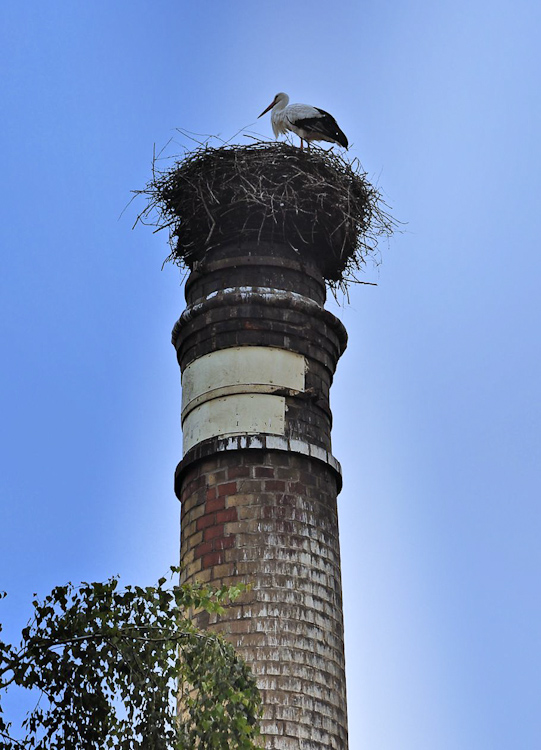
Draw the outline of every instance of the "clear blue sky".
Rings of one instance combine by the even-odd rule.
[[[136,208],[119,217],[131,194],[149,179],[153,144],[165,145],[178,127],[228,138],[245,126],[271,138],[269,117],[253,123],[278,90],[334,113],[370,177],[379,183],[396,217],[409,224],[382,252],[382,265],[365,275],[379,286],[354,288],[349,305],[338,311],[351,336],[332,390],[334,453],[343,465],[345,484],[340,499],[351,747],[375,750],[538,750],[541,744],[540,457],[539,351],[540,45],[541,6],[533,0],[322,2],[94,2],[4,0],[0,6],[2,193],[0,301],[1,306],[0,587],[10,592],[0,611],[10,637],[25,623],[32,594],[66,581],[98,580],[117,573],[127,582],[151,583],[178,558],[179,508],[172,489],[174,468],[181,455],[179,374],[169,332],[185,306],[177,268],[160,266],[168,251],[165,236],[132,226]]]

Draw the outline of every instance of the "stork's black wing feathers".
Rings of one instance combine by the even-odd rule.
[[[321,116],[302,120],[302,128],[307,131],[311,131],[325,135],[333,139],[346,149],[348,146],[348,140],[344,133],[342,132],[333,116],[321,109],[315,107]]]

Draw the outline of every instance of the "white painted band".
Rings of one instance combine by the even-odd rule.
[[[274,347],[246,346],[233,347],[212,352],[199,358],[186,367],[182,375],[182,417],[183,423],[191,410],[205,402],[227,395],[247,393],[265,393],[272,394],[281,389],[285,389],[297,393],[305,391],[306,360],[301,354]]]
[[[237,435],[256,435],[260,433],[283,436],[285,432],[285,397],[257,393],[251,394],[244,393],[215,398],[204,402],[189,411],[183,422],[183,450],[184,454],[196,444],[213,437],[227,437]]]

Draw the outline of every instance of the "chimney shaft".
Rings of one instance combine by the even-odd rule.
[[[181,535],[181,580],[230,585],[241,581],[253,586],[217,620],[200,614],[198,625],[220,631],[232,642],[257,676],[265,707],[262,728],[266,747],[284,750],[347,748],[347,729],[340,563],[336,499],[341,486],[340,466],[331,454],[329,392],[337,362],[346,345],[347,335],[341,323],[323,307],[326,287],[320,270],[285,244],[241,241],[213,248],[194,266],[186,284],[187,307],[172,331],[182,375],[184,456],[177,469],[175,487],[182,506]]]

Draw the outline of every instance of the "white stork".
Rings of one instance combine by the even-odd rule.
[[[279,92],[269,106],[258,116],[261,117],[272,108],[271,121],[275,137],[289,130],[297,134],[301,140],[301,150],[303,146],[303,141],[307,142],[309,148],[310,141],[315,140],[337,143],[345,148],[348,148],[348,139],[340,129],[332,115],[321,109],[306,104],[289,104],[289,95]]]

